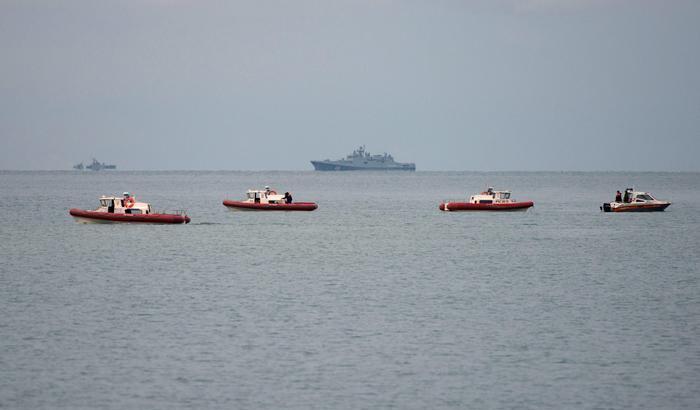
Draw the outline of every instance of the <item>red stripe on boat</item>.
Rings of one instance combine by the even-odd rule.
[[[251,210],[272,211],[312,211],[318,208],[317,203],[309,202],[298,202],[289,204],[283,203],[258,203],[243,201],[224,200],[222,205],[229,207]]]
[[[527,201],[523,202],[501,203],[484,204],[482,203],[454,202],[441,203],[439,207],[440,211],[501,211],[527,209],[535,204],[531,201]]]

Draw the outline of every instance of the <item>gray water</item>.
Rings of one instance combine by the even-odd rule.
[[[343,409],[368,408],[697,409],[700,405],[700,173],[433,173],[197,172],[2,172],[0,180],[0,408],[54,408],[159,409],[186,408]],[[98,196],[127,190],[160,209],[188,209],[192,224],[175,226],[77,225],[66,212],[72,207],[94,208]],[[232,213],[221,205],[222,198],[241,198],[246,189],[268,185],[292,192],[296,201],[316,200],[320,209],[309,213]],[[516,198],[533,200],[536,206],[526,213],[441,213],[438,202],[482,190],[487,185],[512,189]],[[614,191],[633,185],[674,203],[665,213],[603,214],[597,207],[613,198]]]

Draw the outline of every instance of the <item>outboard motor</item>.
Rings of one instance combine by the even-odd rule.
[[[599,208],[604,212],[611,212],[611,210],[610,203],[603,203],[603,206]]]

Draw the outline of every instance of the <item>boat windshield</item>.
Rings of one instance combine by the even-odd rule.
[[[650,201],[654,199],[649,195],[647,194],[639,194],[641,195],[637,195],[637,199],[645,200],[646,201]]]
[[[500,192],[497,194],[497,198],[500,199],[510,199],[510,192]]]
[[[101,198],[100,203],[102,207],[106,207],[108,206],[108,202],[107,199],[102,199]]]

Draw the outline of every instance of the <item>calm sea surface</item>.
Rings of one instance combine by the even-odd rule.
[[[700,407],[700,173],[434,173],[195,172],[1,172],[0,177],[0,408],[51,408],[160,409],[187,408],[344,409],[367,408],[696,409]],[[70,207],[95,208],[98,195],[130,191],[159,209],[187,209],[193,223],[180,226],[79,225],[67,214]],[[232,213],[220,205],[223,198],[241,198],[247,188],[267,186],[293,192],[295,200],[316,200],[320,209],[310,213]],[[441,213],[437,208],[441,200],[462,198],[489,185],[512,190],[516,198],[534,200],[535,208],[526,213]],[[633,185],[674,203],[665,213],[603,214],[597,207],[617,190]]]

